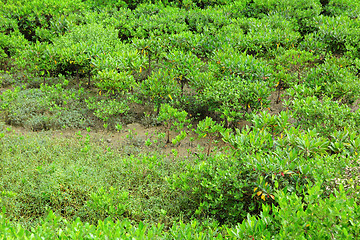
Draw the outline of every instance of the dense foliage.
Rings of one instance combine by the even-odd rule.
[[[81,0],[0,0],[0,115],[5,123],[0,130],[0,205],[3,209],[0,219],[0,238],[70,238],[229,239],[356,239],[360,237],[359,192],[360,111],[357,106],[360,96],[360,2],[349,0],[186,0],[179,1]],[[83,130],[102,129],[121,132],[126,124],[134,122],[163,127],[164,132],[143,141],[136,141],[135,130],[128,129],[127,142],[119,149],[110,148],[104,141],[95,142]],[[65,129],[82,129],[69,139],[50,137],[46,130]],[[178,156],[178,150],[186,140],[193,149],[193,142],[201,142],[193,155],[190,148],[186,157]],[[8,125],[24,127],[33,131],[45,130],[40,134],[29,133],[24,136],[13,131]],[[166,148],[171,148],[172,156],[161,153]]]

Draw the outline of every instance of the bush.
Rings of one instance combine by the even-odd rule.
[[[317,67],[310,70],[307,75],[304,79],[304,86],[314,89],[318,88],[318,93],[315,95],[320,98],[326,96],[334,100],[339,101],[344,104],[352,104],[355,100],[359,98],[360,94],[360,90],[356,87],[360,82],[359,78],[355,75],[352,69],[351,65],[347,59],[331,58],[333,59],[327,59],[324,64],[322,64]]]
[[[279,51],[272,62],[274,66],[275,71],[274,78],[278,80],[277,87],[279,91],[282,88],[288,88],[293,86],[304,82],[303,78],[306,76],[307,72],[312,70],[314,63],[317,59],[318,56],[314,55],[313,53],[302,50],[292,49],[284,50],[284,52]],[[305,80],[305,84],[307,83]]]
[[[42,75],[47,74],[51,76],[56,76],[60,73],[66,75],[74,75],[79,80],[80,76],[86,76],[97,75],[98,71],[117,71],[129,74],[129,71],[138,70],[143,65],[144,59],[138,54],[136,50],[129,45],[124,44],[119,41],[117,37],[117,31],[113,28],[109,27],[105,28],[98,24],[91,24],[73,27],[69,33],[55,39],[52,45],[45,43],[39,43],[34,44],[17,56],[17,64],[25,70],[36,75]],[[109,81],[104,85],[104,81],[100,81],[99,86],[107,90],[117,88],[117,83]]]
[[[289,194],[285,192],[280,192],[276,195],[279,205],[274,212],[275,217],[278,221],[280,226],[279,237],[284,238],[291,238],[295,239],[307,237],[321,239],[335,238],[348,239],[358,238],[360,235],[359,229],[360,223],[360,217],[358,212],[359,208],[358,204],[353,199],[349,199],[342,185],[332,196],[324,197],[320,182],[316,184],[308,186],[307,195],[300,197],[294,194]]]
[[[125,93],[134,89],[137,85],[134,78],[131,74],[131,72],[124,71],[120,73],[114,70],[102,70],[104,71],[99,71],[95,78],[94,77],[95,84],[98,88],[112,93],[112,94],[120,92],[121,93]]]
[[[86,127],[90,124],[83,113],[78,109],[82,108],[79,100],[81,97],[81,91],[65,90],[61,84],[54,86],[44,85],[39,89],[30,89],[22,90],[17,87],[14,91],[8,90],[1,96],[1,107],[4,112],[5,121],[9,124],[17,126],[22,126],[34,130],[40,130],[57,129],[65,127],[72,128]]]
[[[173,70],[169,69],[160,69],[156,72],[154,71],[151,76],[142,83],[140,87],[141,94],[145,97],[149,98],[155,105],[158,111],[160,109],[160,104],[168,102],[173,99],[180,98],[181,89],[176,80],[175,80],[177,76]]]
[[[65,1],[49,0],[45,1],[33,0],[29,1],[17,0],[3,1],[4,7],[0,12],[5,18],[16,20],[19,30],[28,41],[36,42],[37,41],[44,41],[51,42],[54,37],[61,35],[68,31],[71,24],[73,24],[74,13],[84,10],[85,6],[80,0],[72,1]]]
[[[349,18],[345,16],[331,17],[323,16],[319,16],[317,19],[318,23],[317,24],[319,40],[323,42],[327,45],[327,51],[342,53],[346,50],[345,45],[346,41],[346,37],[348,36],[351,29],[351,22]]]
[[[272,50],[279,48],[279,46],[286,48],[296,45],[298,40],[300,39],[300,35],[296,30],[296,26],[293,21],[290,21],[278,14],[275,14],[261,19],[249,18],[241,18],[234,21],[233,24],[226,26],[223,29],[224,33],[219,34],[224,34],[225,42],[229,42],[230,45],[239,50],[248,52],[255,55],[263,55]]]
[[[317,16],[321,13],[322,7],[318,0],[313,0],[309,1],[305,0],[298,1],[286,0],[271,0],[269,1],[256,0],[252,1],[248,1],[245,9],[244,10],[244,14],[246,17],[263,18],[267,16],[275,13],[280,15],[288,19],[294,19],[297,23],[299,31],[302,35],[315,31],[315,26],[316,24],[313,18]]]
[[[11,66],[11,62],[10,58],[15,56],[17,52],[18,53],[25,49],[28,43],[28,42],[19,31],[16,20],[10,19],[5,18],[5,17],[0,15],[1,22],[0,25],[0,69],[7,69]]]
[[[256,112],[261,109],[267,107],[272,85],[272,77],[270,68],[265,62],[245,53],[240,54],[232,50],[227,49],[226,51],[218,51],[213,59],[215,61],[209,67],[211,72],[213,72],[215,79],[210,79],[203,91],[198,94],[198,99],[206,105],[210,111],[220,113],[222,118],[226,120],[228,126],[232,123],[245,118],[248,113],[252,111]]]
[[[174,80],[178,82],[181,88],[181,95],[185,94],[184,93],[184,88],[187,83],[193,79],[196,74],[200,71],[204,65],[202,61],[190,52],[188,54],[182,51],[172,50],[164,56],[166,60],[164,64],[167,68],[172,71],[175,77]]]
[[[252,173],[253,171],[238,159],[224,154],[218,154],[216,155],[198,159],[192,164],[188,163],[185,165],[186,171],[182,173],[174,175],[168,179],[174,190],[181,191],[189,200],[187,209],[183,209],[191,214],[203,218],[211,217],[223,223],[232,223],[240,221],[249,213],[257,213],[258,204],[251,200],[254,179]]]
[[[343,15],[350,17],[351,19],[355,19],[359,17],[360,11],[360,6],[359,2],[355,1],[347,0],[330,0],[324,7],[324,15],[326,15],[334,17],[338,16]]]
[[[290,106],[294,114],[294,118],[296,119],[296,125],[301,127],[305,129],[315,129],[324,136],[328,137],[334,132],[346,128],[355,130],[355,128],[359,123],[359,111],[353,112],[349,107],[334,100],[328,97],[324,97],[321,101],[314,96],[310,97],[311,96],[301,99],[294,99],[291,106]]]
[[[245,119],[249,117],[249,113],[253,112],[254,113],[268,106],[269,102],[268,98],[271,92],[269,85],[266,81],[251,81],[243,79],[240,77],[225,77],[224,80],[215,81],[210,83],[204,90],[199,97],[207,105],[209,110],[221,115],[219,116],[226,121],[226,126],[229,127],[236,122],[242,119]]]

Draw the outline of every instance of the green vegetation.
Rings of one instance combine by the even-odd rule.
[[[166,1],[34,0],[0,0],[0,92],[0,238],[13,239],[222,239],[360,239],[360,111],[358,106],[360,77],[360,2],[349,0],[201,0]],[[132,127],[138,123],[149,128],[140,132]],[[66,138],[61,131],[72,132]]]

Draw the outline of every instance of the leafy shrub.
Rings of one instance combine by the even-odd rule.
[[[319,37],[318,41],[324,42],[327,46],[327,51],[343,53],[345,49],[346,38],[349,33],[351,29],[351,22],[349,18],[345,16],[332,17],[322,16],[317,17],[317,25]]]
[[[137,58],[136,53],[124,52],[124,46],[117,41],[117,36],[116,31],[112,28],[104,28],[98,24],[90,24],[92,25],[87,25],[76,27],[69,33],[58,39],[54,42],[53,50],[55,55],[54,61],[57,61],[57,70],[72,74],[76,73],[79,74],[83,71],[87,73],[93,69],[103,70],[107,68],[110,70],[118,69],[125,70],[130,67],[125,55],[130,54]],[[114,51],[116,47],[118,51]],[[122,57],[118,56],[121,54]]]
[[[242,220],[248,212],[252,213],[256,212],[257,204],[251,201],[252,177],[250,168],[246,167],[243,162],[236,158],[223,154],[207,157],[206,159],[202,158],[197,159],[193,164],[187,163],[185,172],[175,175],[167,180],[176,191],[181,191],[189,200],[187,211],[196,216],[214,218],[223,223],[233,223]]]
[[[326,15],[334,17],[338,16],[343,15],[350,17],[351,19],[355,19],[359,16],[360,6],[359,2],[355,1],[347,0],[330,0],[325,6],[323,12],[324,10],[324,15]]]
[[[185,22],[185,17],[186,11],[184,10],[172,7],[165,7],[159,4],[140,4],[134,11],[130,12],[123,9],[119,12],[115,14],[116,19],[112,25],[119,30],[119,39],[127,41],[133,38],[147,38],[151,36],[155,37],[182,32],[188,29]]]
[[[117,34],[114,28],[103,28],[99,23],[73,27],[70,32],[54,40],[53,45],[42,43],[37,43],[31,46],[17,57],[17,63],[23,68],[36,74],[42,71],[51,75],[56,75],[60,73],[70,75],[74,75],[78,78],[84,76],[96,75],[98,71],[117,71],[124,72],[139,69],[143,65],[143,60],[136,50],[129,45],[122,44],[117,38]],[[111,83],[107,80],[106,90],[116,88],[117,82]]]
[[[317,58],[317,56],[310,52],[304,51],[302,50],[290,49],[286,50],[282,53],[279,52],[273,60],[273,64],[276,72],[273,76],[278,80],[277,87],[278,89],[286,87],[291,87],[296,84],[299,84],[303,82],[303,78],[307,71],[309,71]]]
[[[227,40],[232,46],[241,51],[245,50],[251,53],[262,55],[266,53],[272,49],[276,49],[280,46],[287,48],[295,45],[300,37],[300,34],[294,30],[296,30],[296,25],[292,22],[277,14],[278,15],[272,15],[268,17],[260,19],[250,18],[241,18],[234,21],[232,25],[225,26],[223,31],[228,35]],[[245,34],[241,34],[242,31]]]
[[[164,224],[158,224],[154,225],[142,222],[135,224],[127,219],[115,222],[109,218],[98,221],[97,225],[93,225],[86,222],[83,222],[78,218],[72,221],[68,221],[62,217],[50,211],[48,215],[40,223],[30,230],[26,229],[11,222],[1,214],[0,217],[0,229],[4,238],[44,238],[48,239],[63,238],[86,238],[90,236],[94,238],[101,238],[103,237],[125,239],[131,237],[136,239],[140,239],[144,238],[149,239],[217,239],[224,239],[223,235],[226,235],[226,231],[221,228],[216,224],[208,223],[202,224],[196,221],[186,224],[180,221],[173,225],[169,230],[165,230]],[[236,239],[234,236],[230,239]]]
[[[288,0],[282,0],[280,1],[274,1],[277,5],[274,11],[285,17],[289,17],[297,21],[299,33],[303,35],[310,33],[316,30],[316,21],[313,19],[317,16],[319,16],[322,10],[322,6],[318,0],[309,0],[311,1],[305,0],[296,1]]]
[[[186,195],[189,200],[187,211],[198,217],[209,217],[214,218],[221,222],[235,223],[244,220],[248,214],[260,214],[262,204],[272,204],[278,202],[275,196],[278,189],[282,189],[286,192],[295,193],[300,196],[304,194],[306,181],[315,181],[316,176],[330,177],[341,173],[340,164],[335,164],[331,168],[327,166],[329,162],[336,163],[340,158],[327,158],[319,164],[317,168],[313,169],[314,164],[318,162],[326,153],[329,142],[314,131],[303,131],[293,128],[287,130],[275,136],[264,128],[260,129],[256,128],[237,130],[236,134],[231,134],[227,131],[223,132],[224,141],[229,143],[233,149],[229,152],[219,153],[206,157],[202,154],[193,162],[186,163],[184,171],[168,179],[172,187]],[[283,115],[283,126],[289,119]]]
[[[178,142],[186,137],[186,132],[182,131],[185,126],[185,124],[189,122],[186,118],[187,118],[187,112],[185,111],[179,111],[175,108],[172,107],[168,104],[162,104],[160,108],[158,119],[158,121],[162,122],[165,126],[167,133],[167,138],[166,143],[170,143],[170,130],[176,130],[174,131],[179,132],[181,131],[180,135],[179,135],[172,140],[172,142]]]
[[[111,9],[114,8],[118,9],[120,8],[127,7],[134,8],[134,5],[138,3],[138,1],[132,1],[114,0],[107,1],[103,0],[86,0],[86,5],[90,7],[90,9],[104,10],[101,8],[107,8]],[[129,4],[131,5],[128,5]]]
[[[216,143],[217,141],[216,139],[225,131],[224,127],[217,123],[209,117],[206,117],[206,118],[200,121],[197,125],[196,129],[194,129],[194,132],[198,135],[198,139],[201,139],[207,137],[207,157],[208,155],[209,157],[212,144]]]
[[[341,105],[339,102],[335,101],[328,97],[324,97],[321,101],[314,96],[310,96],[302,99],[295,98],[292,102],[291,108],[294,114],[294,118],[296,119],[296,124],[301,127],[307,129],[315,129],[324,136],[328,136],[334,132],[338,130],[346,128],[352,129],[358,124],[359,118],[359,111],[353,112],[347,105]]]
[[[307,0],[296,1],[288,0],[271,0],[269,1],[256,0],[252,1],[248,1],[245,9],[244,10],[244,15],[247,17],[262,18],[275,13],[279,14],[286,18],[292,18],[297,22],[298,28],[301,34],[309,33],[315,30],[315,22],[313,18],[321,13],[322,8],[320,3],[316,0],[307,1]]]
[[[232,126],[236,122],[247,117],[250,112],[255,112],[267,106],[269,102],[268,98],[271,92],[270,88],[265,81],[248,81],[239,77],[228,77],[223,80],[213,82],[203,90],[200,96],[201,100],[205,102],[211,112],[213,111],[219,114],[226,122],[228,127]]]
[[[225,76],[233,75],[237,77],[240,77],[246,80],[253,81],[265,81],[271,77],[272,72],[270,67],[264,60],[258,59],[246,53],[240,53],[233,49],[227,46],[224,50],[220,50],[215,53],[212,59],[213,61],[213,65],[209,66],[209,70],[214,72],[220,79]]]
[[[165,50],[163,45],[167,45],[161,37],[157,37],[151,36],[150,38],[146,39],[140,39],[134,38],[132,41],[134,47],[138,50],[141,55],[146,56],[148,65],[147,68],[147,75],[151,74],[152,66],[152,61],[156,59],[157,64],[158,63],[161,56]],[[142,68],[141,67],[140,70],[140,74],[142,70]]]
[[[203,1],[197,0],[166,0],[158,1],[150,0],[152,1],[136,0],[137,1],[129,0],[113,0],[109,1],[99,0],[86,0],[87,4],[92,8],[98,9],[107,8],[118,8],[125,7],[129,8],[133,10],[138,10],[139,6],[145,5],[146,4],[150,5],[152,4],[156,4],[164,6],[175,6],[181,9],[198,8],[203,8],[201,9],[207,8],[213,6],[221,5],[225,5],[233,2],[229,0],[207,0]]]
[[[214,36],[208,32],[204,33],[197,34],[190,31],[185,31],[180,33],[169,36],[167,43],[171,49],[172,47],[184,51],[192,52],[195,56],[201,57],[205,59],[210,57],[215,50],[220,49],[222,45],[221,41],[218,36]]]
[[[353,199],[349,199],[343,186],[331,196],[325,197],[320,183],[312,184],[307,185],[307,195],[300,197],[294,193],[289,193],[285,191],[280,191],[275,196],[279,202],[278,206],[271,208],[267,206],[263,205],[263,210],[259,217],[248,215],[244,221],[236,226],[229,232],[231,237],[236,237],[237,239],[266,238],[270,238],[275,236],[279,238],[291,238],[295,239],[306,238],[317,238],[322,239],[338,237],[338,238],[347,239],[357,238],[359,234],[358,228],[359,224],[359,217],[357,211],[358,206]]]
[[[109,118],[115,115],[120,115],[122,116],[126,114],[129,109],[128,103],[125,100],[121,101],[114,99],[109,99],[98,101],[98,100],[94,98],[90,98],[90,99],[85,100],[89,109],[94,110],[94,115],[100,119],[106,122],[110,119]]]
[[[216,32],[222,28],[224,26],[230,24],[230,18],[225,15],[224,12],[223,8],[216,8],[210,7],[212,8],[202,9],[203,10],[197,9],[192,9],[188,11],[187,10],[185,21],[188,26],[189,30],[190,31],[194,33]]]
[[[35,42],[38,41],[50,41],[55,37],[60,35],[68,31],[69,27],[72,23],[73,13],[84,10],[84,4],[80,1],[67,1],[47,0],[46,2],[37,0],[26,1],[20,0],[13,0],[5,2],[1,12],[6,18],[16,20],[18,25],[19,30],[27,40]]]
[[[291,115],[288,111],[283,111],[278,114],[271,115],[268,111],[263,111],[258,114],[253,116],[252,121],[254,128],[257,129],[266,130],[272,134],[272,135],[279,136],[291,125],[290,121]]]
[[[137,84],[134,79],[134,78],[131,74],[131,72],[125,72],[127,71],[120,72],[120,73],[114,70],[102,70],[104,71],[99,71],[94,79],[95,81],[95,85],[100,89],[106,90],[106,91],[114,93],[117,92],[127,92],[133,89],[137,86]]]
[[[5,69],[6,69],[11,66],[10,61],[9,63],[9,58],[14,56],[17,53],[25,48],[28,43],[28,42],[19,31],[16,20],[8,19],[0,15],[1,22],[0,25],[0,68]]]
[[[57,128],[67,127],[74,128],[84,127],[89,125],[89,121],[85,119],[84,114],[78,109],[82,107],[79,101],[81,95],[81,91],[65,90],[61,84],[54,86],[43,85],[41,89],[30,89],[22,90],[18,88],[13,91],[9,90],[2,95],[1,96],[1,106],[4,113],[5,120],[8,124],[27,127],[33,130],[37,130]]]
[[[299,44],[299,49],[311,52],[315,54],[320,54],[324,56],[325,56],[326,53],[328,48],[327,44],[323,41],[321,40],[322,38],[318,32],[311,32],[313,33],[306,34],[303,39]]]
[[[93,217],[96,219],[104,219],[108,217],[115,219],[127,212],[128,212],[129,198],[129,192],[123,191],[125,192],[118,192],[115,188],[111,187],[107,192],[104,188],[97,189],[99,191],[91,193],[89,201],[87,201],[86,205],[89,209],[90,212],[94,212],[100,216]]]
[[[181,87],[182,94],[183,96],[184,91],[184,87],[193,77],[195,75],[199,72],[204,65],[202,61],[190,52],[186,53],[182,51],[173,50],[171,51],[164,56],[167,61],[164,65],[173,72],[174,76],[175,76],[174,80],[178,82]]]
[[[350,19],[348,16],[343,15],[331,17],[322,15],[317,18],[317,33],[315,40],[318,42],[322,42],[322,45],[326,44],[326,51],[329,52],[329,51],[342,54],[346,53],[350,56],[356,57],[359,56],[359,49],[357,43],[359,39],[357,32],[358,32],[360,28],[359,21]]]
[[[142,83],[140,87],[141,94],[150,99],[155,105],[158,110],[160,110],[160,106],[161,104],[169,101],[174,98],[174,99],[180,96],[181,89],[178,85],[177,81],[175,79],[177,76],[173,70],[167,69],[160,69],[156,72],[153,72],[151,76],[144,81]]]
[[[358,34],[356,33],[359,31],[360,27],[360,23],[357,17],[357,20],[353,20],[352,22],[353,24],[347,36],[346,37],[346,44],[345,44],[347,52],[346,53],[347,56],[357,59],[360,58],[360,49],[358,43],[360,38]]]
[[[312,186],[308,186],[307,196],[301,197],[294,194],[290,194],[280,191],[277,195],[279,206],[275,208],[274,214],[279,223],[280,228],[279,237],[301,238],[308,237],[321,239],[330,238],[337,238],[350,239],[360,237],[359,224],[358,204],[353,199],[349,199],[342,185],[333,195],[331,195],[326,199],[321,188],[321,182]]]
[[[216,78],[210,81],[198,97],[201,101],[207,105],[210,110],[221,114],[221,117],[227,121],[228,126],[235,121],[242,119],[251,111],[256,111],[267,106],[271,90],[271,71],[269,67],[265,62],[255,59],[252,55],[240,54],[231,49],[226,51],[218,51],[214,57],[215,63],[208,67],[214,74]]]
[[[348,69],[350,64],[345,59],[341,60],[341,59],[334,58],[332,59],[327,59],[324,64],[322,64],[316,68],[311,69],[306,77],[304,82],[304,86],[315,89],[316,88],[320,88],[316,96],[321,98],[321,96],[327,96],[336,100],[341,100],[342,103],[346,103],[351,104],[358,98],[360,94],[359,90],[356,86],[360,83],[358,77],[352,72],[354,71]]]

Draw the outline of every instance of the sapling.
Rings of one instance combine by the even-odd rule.
[[[163,50],[161,44],[162,46],[162,40],[158,39],[153,36],[149,37],[151,38],[145,39],[133,39],[133,46],[139,51],[141,55],[147,56],[148,65],[148,69],[147,71],[148,77],[151,73],[151,68],[152,70],[151,62],[153,58],[157,58],[158,60],[158,57],[161,53]],[[140,68],[140,73],[142,70],[140,66]]]
[[[170,143],[170,130],[174,130],[177,132],[181,132],[179,136],[181,136],[174,139],[174,143],[176,143],[182,140],[186,137],[186,132],[181,130],[184,128],[185,124],[189,122],[187,118],[187,112],[185,111],[179,111],[178,109],[174,108],[168,104],[163,104],[160,109],[159,113],[158,120],[163,123],[166,129],[167,134],[167,138],[166,143]]]
[[[126,138],[128,138],[130,143],[133,144],[135,143],[135,137],[137,134],[135,127],[133,130],[129,129],[128,130],[128,135],[127,133]]]
[[[111,99],[98,101],[98,100],[92,97],[88,99],[84,99],[87,104],[88,109],[94,110],[94,115],[105,122],[106,122],[110,119],[109,118],[115,115],[120,115],[122,116],[127,115],[126,114],[129,109],[129,107],[126,101],[119,101],[115,99]]]
[[[187,135],[186,131],[181,131],[179,135],[177,135],[174,139],[173,137],[172,142],[174,145],[180,142],[184,139],[185,139]]]
[[[169,69],[173,69],[175,76],[176,81],[180,84],[181,88],[181,97],[183,96],[184,90],[185,85],[196,75],[197,75],[201,68],[203,67],[204,63],[196,56],[189,52],[186,53],[182,51],[173,50],[166,54],[165,55],[165,60],[166,58],[167,62],[165,62]]]
[[[278,104],[280,101],[280,97],[281,89],[292,87],[297,84],[300,84],[301,80],[301,74],[305,68],[310,66],[319,56],[314,55],[310,52],[303,51],[299,50],[291,49],[286,51],[283,55],[277,55],[274,61],[276,71],[275,75],[278,80],[275,87],[277,91],[277,98],[276,103]]]
[[[207,118],[199,122],[196,129],[195,128],[195,132],[198,136],[198,139],[202,139],[203,138],[208,137],[207,156],[209,156],[211,148],[211,146],[215,141],[216,136],[220,133],[224,132],[225,131],[224,127],[217,123],[209,117],[205,117]]]
[[[140,86],[140,91],[145,97],[150,98],[151,102],[155,105],[156,109],[156,113],[159,114],[161,104],[168,102],[170,100],[176,99],[180,94],[180,89],[175,79],[176,77],[175,73],[169,69],[159,69],[158,71],[154,72],[145,80],[144,80]]]
[[[148,139],[145,141],[145,145],[149,147],[153,144],[152,143],[150,139]]]
[[[115,127],[118,132],[120,132],[123,128],[123,126],[121,124],[117,123],[117,125]]]

